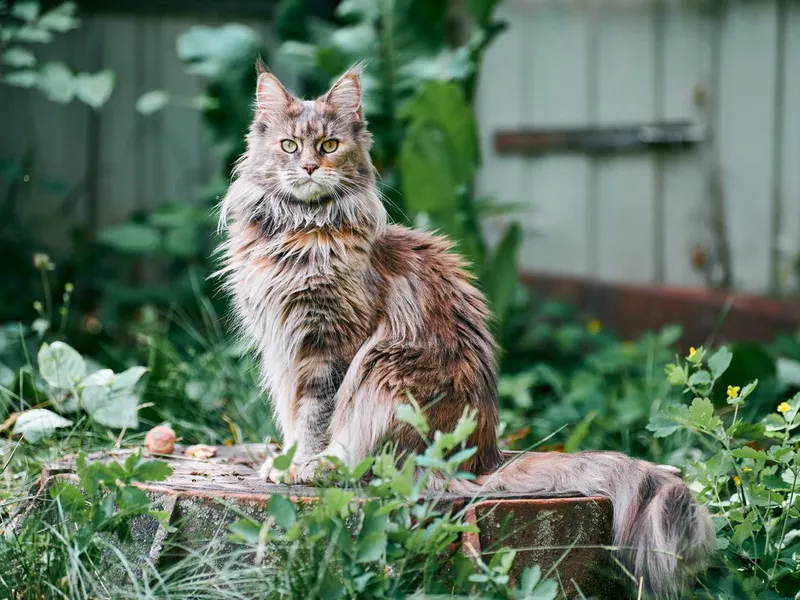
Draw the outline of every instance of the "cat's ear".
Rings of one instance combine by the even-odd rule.
[[[284,113],[293,99],[287,90],[273,74],[265,70],[258,75],[256,98],[256,111],[258,119],[263,119]]]
[[[360,75],[363,66],[359,64],[351,68],[336,81],[331,88],[323,98],[324,102],[334,107],[338,112],[346,115],[355,120],[361,120],[363,116],[361,100],[362,94]]]

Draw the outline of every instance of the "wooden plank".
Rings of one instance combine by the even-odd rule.
[[[123,222],[127,219],[136,206],[137,181],[143,176],[137,169],[137,160],[134,143],[137,136],[136,117],[133,105],[138,92],[134,76],[137,62],[143,49],[137,41],[137,22],[129,17],[105,16],[97,18],[101,24],[103,67],[112,68],[117,75],[115,91],[100,113],[99,154],[101,161],[97,175],[98,225],[102,227]]]
[[[704,285],[703,273],[693,267],[693,251],[710,246],[705,189],[705,171],[701,150],[690,151],[665,155],[661,160],[663,183],[663,241],[664,279],[666,283],[680,285]],[[703,124],[704,118],[695,102],[696,92],[707,83],[704,68],[707,63],[708,45],[703,41],[703,10],[684,3],[667,2],[664,6],[663,18],[664,60],[662,99],[663,116],[668,119],[686,119]]]
[[[476,178],[476,191],[479,196],[489,196],[500,202],[531,202],[530,194],[525,191],[523,185],[523,159],[516,157],[502,157],[493,150],[492,139],[494,131],[500,128],[517,128],[523,123],[524,101],[523,91],[525,24],[521,22],[524,12],[500,6],[497,16],[509,22],[509,28],[498,37],[486,53],[478,82],[476,97],[476,109],[479,131],[481,159],[482,163]],[[509,221],[503,216],[485,219],[483,224],[486,237],[490,244],[496,243]],[[520,256],[523,267],[529,267],[531,257],[526,247]]]
[[[25,90],[26,99],[24,106],[18,108],[25,124],[24,138],[34,147],[34,162],[30,170],[30,180],[23,186],[22,203],[18,206],[29,227],[42,243],[43,247],[58,253],[65,252],[70,244],[70,222],[61,215],[59,209],[61,202],[76,179],[75,174],[69,171],[64,155],[71,148],[76,152],[81,153],[80,139],[70,139],[71,127],[70,119],[79,108],[50,100],[37,89]],[[69,59],[73,56],[76,45],[81,43],[81,37],[73,34],[55,36],[52,42],[35,49],[40,65],[50,62],[65,63],[69,69],[73,67]]]
[[[728,4],[722,20],[722,44],[717,142],[724,181],[724,198],[733,267],[734,285],[741,290],[765,291],[770,283],[771,171],[775,73],[774,69],[776,24],[775,3],[766,1],[755,3],[738,1]]]
[[[136,126],[139,133],[136,143],[136,156],[138,173],[136,207],[141,210],[153,209],[165,201],[164,184],[164,127],[165,119],[164,110],[152,115],[136,114]],[[163,88],[166,84],[164,69],[165,53],[173,51],[164,42],[162,34],[162,20],[158,17],[147,15],[137,19],[137,43],[140,50],[136,67],[135,77],[136,87],[134,98],[149,90]]]
[[[655,244],[656,232],[654,191],[655,163],[653,156],[644,154],[639,156],[598,158],[596,221],[593,225],[597,236],[597,275],[603,279],[630,282],[652,282],[655,272]],[[655,118],[654,62],[655,50],[651,3],[617,5],[601,5],[598,47],[598,121],[603,124],[650,120]]]
[[[781,207],[780,231],[778,241],[781,257],[778,282],[780,291],[797,292],[800,288],[800,275],[792,268],[800,255],[800,167],[800,98],[800,4],[789,1],[786,28],[785,62],[783,75],[785,79],[782,126],[783,137],[781,179],[779,183]]]
[[[168,201],[196,202],[197,197],[196,190],[199,185],[206,183],[211,174],[201,169],[201,147],[198,141],[202,133],[202,118],[200,112],[193,107],[167,107],[161,125],[162,162],[163,178],[162,199]],[[177,96],[189,100],[201,92],[203,88],[199,79],[187,73],[175,50],[177,38],[194,23],[193,19],[171,18],[161,23],[162,43],[162,67],[163,77],[159,85]]]
[[[91,165],[88,160],[89,124],[92,113],[97,114],[94,109],[79,101],[74,101],[65,108],[65,112],[61,126],[60,162],[62,176],[69,185],[68,197],[62,197],[60,201],[63,210],[58,215],[68,227],[86,229],[90,222],[88,211],[87,192],[91,178],[96,177],[96,165]],[[68,33],[69,46],[66,58],[71,68],[80,72],[94,72],[99,34],[96,19],[83,17],[81,27],[77,30]]]
[[[551,3],[530,8],[526,23],[524,66],[525,95],[523,124],[539,128],[589,125],[587,60],[592,11],[585,7]],[[536,158],[526,158],[524,168],[524,189],[529,191],[533,210],[524,220],[528,233],[523,246],[524,266],[532,269],[578,275],[589,275],[588,221],[580,216],[587,214],[590,159],[584,155],[548,155]]]

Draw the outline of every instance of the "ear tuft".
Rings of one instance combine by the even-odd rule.
[[[363,67],[363,63],[358,63],[352,67],[339,78],[324,97],[323,101],[331,105],[338,111],[350,116],[355,120],[361,120],[363,116],[361,101],[362,95],[360,76]]]
[[[271,73],[261,63],[257,66],[260,72],[257,83],[256,102],[257,118],[262,119],[271,117],[277,114],[284,113],[291,102],[291,95],[275,76]]]

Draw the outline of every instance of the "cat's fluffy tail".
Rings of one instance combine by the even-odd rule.
[[[659,466],[612,452],[550,453],[531,453],[516,455],[494,473],[482,476],[473,481],[451,480],[446,485],[450,492],[473,494],[482,491],[507,491],[521,493],[573,494],[608,498],[613,506],[614,545],[619,548],[622,563],[638,578],[643,578],[645,588],[658,595],[678,593],[705,569],[712,555],[714,534],[709,515],[705,508],[697,503],[683,481],[668,467]]]

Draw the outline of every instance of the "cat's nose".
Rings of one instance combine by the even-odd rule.
[[[319,168],[319,165],[315,163],[308,163],[301,166],[310,175]]]

